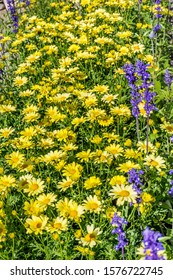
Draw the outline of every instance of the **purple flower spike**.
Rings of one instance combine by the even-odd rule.
[[[124,260],[124,248],[128,243],[128,242],[126,238],[125,234],[123,230],[123,225],[127,225],[128,222],[123,218],[122,218],[116,213],[115,213],[111,223],[114,226],[116,226],[116,228],[112,230],[112,234],[118,234],[118,244],[114,247],[116,251],[120,250],[121,248],[122,252],[122,256]]]
[[[11,16],[13,23],[13,32],[16,33],[18,32],[18,18],[15,6],[15,4],[14,0],[7,0],[8,9],[11,15]]]
[[[169,191],[168,192],[169,195],[173,197],[173,180],[171,180],[170,185],[171,187]],[[169,175],[173,175],[173,170],[172,168],[169,172]]]
[[[142,191],[141,192],[140,186],[142,186],[143,185],[141,180],[140,175],[142,175],[145,173],[141,170],[137,172],[133,167],[129,172],[128,171],[129,177],[128,182],[132,184],[133,189],[135,190],[138,195],[140,195]]]
[[[168,69],[165,70],[164,80],[167,86],[170,88],[171,84],[173,80],[173,78],[172,78],[170,73]]]
[[[145,259],[146,260],[163,260],[165,259],[162,255],[160,256],[157,251],[164,250],[164,248],[161,242],[158,241],[159,238],[162,237],[162,234],[158,232],[153,232],[155,231],[151,230],[147,227],[146,228],[142,233],[143,237],[144,249],[144,255],[147,252],[149,252],[149,254],[146,254]]]

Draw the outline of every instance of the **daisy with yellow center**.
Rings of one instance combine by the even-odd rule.
[[[101,185],[101,181],[99,177],[93,176],[92,176],[86,180],[84,184],[84,188],[88,190],[89,189],[95,188],[96,187],[100,185]]]
[[[10,154],[5,156],[7,163],[13,167],[11,168],[15,168],[22,164],[24,160],[25,159],[23,154],[19,153],[19,151],[15,152],[13,152]]]
[[[15,186],[15,178],[10,175],[4,175],[0,177],[0,192],[3,192],[7,190],[7,188],[14,186]]]
[[[53,193],[49,193],[45,194],[46,193],[42,194],[37,197],[37,201],[42,208],[47,209],[47,206],[53,205],[57,198],[57,196]]]
[[[65,191],[73,186],[75,182],[69,177],[65,178],[67,179],[64,179],[60,182],[59,182],[57,186],[60,190],[61,191]]]
[[[82,166],[74,162],[73,163],[66,165],[63,171],[63,175],[67,177],[70,177],[73,181],[77,181],[81,176],[81,171],[82,173],[83,168]]]
[[[72,220],[78,221],[84,213],[85,210],[83,206],[82,205],[78,205],[75,201],[70,200],[69,203],[68,213],[68,217]]]
[[[131,161],[127,161],[127,162],[120,164],[117,169],[121,171],[122,172],[127,172],[131,169],[133,168],[136,169],[140,169],[140,168],[139,164],[135,164],[135,163]]]
[[[164,122],[164,124],[160,125],[161,128],[165,130],[166,130],[167,133],[172,134],[173,134],[173,124],[172,124],[168,122]]]
[[[144,142],[139,141],[137,144],[139,152],[140,151],[146,153],[146,148],[147,146],[146,141]],[[148,142],[148,152],[153,152],[153,154],[156,150],[156,149],[151,142]]]
[[[51,151],[43,157],[45,163],[58,162],[61,158],[65,157],[66,153],[61,151],[55,150],[56,151]]]
[[[24,187],[24,192],[28,193],[28,196],[32,196],[37,195],[42,192],[43,192],[43,191],[45,187],[43,180],[42,182],[41,179],[37,179],[33,178],[34,179],[31,179],[28,183],[26,187]]]
[[[81,242],[83,246],[88,246],[92,248],[93,247],[97,244],[98,241],[97,240],[98,236],[103,232],[98,228],[94,228],[94,227],[93,223],[92,225],[87,225],[87,234],[83,237],[81,238]]]
[[[85,210],[90,212],[99,213],[101,210],[101,204],[100,199],[99,201],[96,195],[92,196],[90,195],[85,201],[84,199],[84,203],[83,205]]]
[[[117,176],[112,177],[110,181],[110,183],[112,186],[119,185],[124,185],[126,183],[126,179],[125,176],[121,175],[117,175]]]
[[[17,76],[14,80],[14,85],[16,86],[20,86],[18,87],[22,86],[26,84],[28,80],[27,77],[25,77]]]
[[[21,135],[28,138],[28,139],[34,137],[32,136],[36,135],[36,131],[33,126],[29,127],[28,127],[24,129],[24,130],[20,132]]]
[[[107,116],[102,116],[98,121],[99,125],[104,126],[108,126],[112,124],[114,122],[113,117]]]
[[[93,143],[98,145],[102,142],[102,138],[98,135],[96,135],[90,140],[92,144]]]
[[[105,150],[109,153],[116,158],[117,157],[121,155],[123,151],[123,148],[120,147],[120,145],[112,144],[111,145],[106,147]]]
[[[37,201],[30,200],[29,202],[27,201],[24,202],[24,206],[23,209],[25,210],[25,214],[30,216],[31,215],[40,216],[38,215],[44,211],[44,208],[40,206],[39,202]]]
[[[31,174],[27,174],[22,176],[19,178],[19,180],[18,184],[19,188],[23,189],[26,188],[30,180],[34,178],[33,177]]]
[[[57,232],[59,235],[62,231],[66,231],[68,228],[68,223],[66,217],[65,219],[61,217],[57,217],[57,218],[53,220],[50,224],[47,225],[47,230],[51,233]]]
[[[66,217],[68,216],[69,208],[69,199],[65,197],[65,199],[63,200],[59,200],[56,205],[57,210],[59,211],[61,216]]]
[[[157,171],[161,171],[161,169],[166,167],[165,164],[165,162],[162,157],[158,156],[157,157],[153,155],[149,155],[147,156],[146,157],[145,162],[144,164],[148,166],[152,169],[156,169]]]
[[[91,155],[90,150],[86,150],[88,151],[83,151],[76,154],[76,156],[79,160],[80,159],[81,162],[88,162],[90,158]]]
[[[47,223],[48,221],[48,217],[43,215],[39,216],[40,217],[33,215],[32,218],[30,218],[26,219],[25,226],[28,234],[35,233],[33,234],[39,235],[37,234],[42,234],[43,232],[46,228]]]
[[[0,129],[0,137],[6,138],[10,137],[8,136],[14,132],[14,128],[13,130],[10,126],[9,128]]]
[[[133,189],[131,185],[125,185],[127,186],[122,185],[120,186],[116,185],[118,186],[114,186],[111,190],[109,194],[112,196],[113,196],[113,198],[117,199],[117,203],[116,201],[117,206],[123,205],[125,202],[132,203],[130,202],[134,203],[136,202],[137,194]]]

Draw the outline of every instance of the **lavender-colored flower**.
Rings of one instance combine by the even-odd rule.
[[[25,2],[25,5],[28,6],[30,5],[30,1],[28,0],[20,0],[20,2]]]
[[[152,84],[150,81],[150,75],[148,71],[147,73],[147,68],[149,65],[150,64],[146,64],[139,60],[136,63],[136,71],[139,76],[141,76],[142,84],[139,88],[143,90],[143,95],[144,95],[143,99],[145,102],[144,108],[148,116],[150,115],[151,111],[156,110],[158,110],[157,109],[154,103],[153,104],[153,99],[156,94],[156,93],[150,91],[150,87]]]
[[[166,258],[162,257],[164,256],[157,253],[160,251],[164,251],[164,248],[162,244],[158,239],[163,236],[162,235],[162,234],[158,232],[156,232],[152,230],[147,227],[146,228],[142,233],[143,237],[144,250],[144,254],[148,252],[149,250],[150,254],[146,254],[145,259],[146,260],[163,260]]]
[[[136,75],[136,71],[135,68],[132,63],[128,64],[128,63],[124,65],[123,69],[125,73],[126,77],[128,81],[129,86],[131,89],[130,94],[131,92],[131,100],[130,100],[132,107],[132,115],[137,118],[139,115],[140,111],[138,106],[142,99],[141,93],[140,95],[137,85],[136,87],[136,85],[137,79],[135,73]]]
[[[138,195],[140,195],[142,191],[141,192],[140,186],[142,186],[143,185],[141,180],[140,175],[142,175],[145,173],[142,170],[138,171],[137,171],[133,168],[128,172],[129,176],[128,182],[132,184],[133,189],[135,190]]]
[[[114,247],[117,252],[118,250],[122,249],[122,254],[124,259],[124,248],[128,243],[127,239],[126,238],[125,234],[123,230],[123,225],[127,225],[128,222],[125,219],[120,217],[117,213],[114,213],[114,216],[113,216],[111,224],[114,226],[116,226],[116,228],[112,230],[112,234],[118,234],[118,244]]]
[[[152,39],[155,37],[156,37],[157,34],[152,30],[150,34],[149,33],[149,38]]]
[[[155,11],[157,11],[155,17],[158,19],[162,17],[160,3],[161,5],[161,1],[160,0],[156,0],[155,3],[155,5],[159,5],[155,7]]]
[[[173,136],[171,136],[170,139],[171,142],[173,142]]]
[[[165,70],[164,80],[165,82],[168,86],[170,89],[171,84],[173,80],[173,78],[172,78],[170,73],[168,69]]]
[[[169,175],[173,175],[173,170],[172,168],[169,172]]]
[[[13,29],[14,27],[13,32],[16,33],[17,33],[18,29],[18,18],[15,6],[15,4],[14,0],[7,0],[8,9],[11,15],[11,16],[13,23]]]
[[[157,33],[161,28],[161,25],[159,23],[155,25],[153,29],[153,32]]]
[[[173,197],[173,188],[172,186],[168,192],[169,195]],[[172,180],[172,182],[173,182],[173,181]]]
[[[173,197],[173,180],[171,180],[170,184],[171,188],[169,189],[168,194]],[[172,168],[169,172],[169,175],[173,175],[173,170]]]

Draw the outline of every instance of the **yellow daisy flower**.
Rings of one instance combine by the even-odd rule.
[[[166,168],[165,161],[162,157],[158,156],[157,157],[153,155],[150,155],[146,156],[145,162],[144,164],[148,166],[152,169],[157,169],[155,170],[161,171],[162,168]]]
[[[101,211],[101,204],[100,199],[99,201],[96,195],[92,196],[90,195],[85,201],[84,199],[84,203],[83,205],[85,210],[88,211],[98,213]]]
[[[98,236],[103,232],[98,228],[94,228],[94,227],[93,223],[92,225],[87,225],[87,234],[83,237],[80,239],[83,246],[88,246],[92,248],[93,247],[97,244],[98,241],[97,240]]]
[[[131,202],[134,203],[136,202],[137,194],[133,189],[131,185],[125,185],[127,186],[122,185],[120,186],[116,185],[118,186],[114,186],[111,190],[109,194],[112,196],[113,196],[113,198],[117,199],[117,203],[116,201],[117,206],[123,205],[126,201],[129,203]]]
[[[84,188],[88,190],[89,189],[95,188],[96,187],[100,185],[101,185],[101,181],[100,178],[99,178],[95,176],[92,176],[86,180],[84,184]]]
[[[32,215],[32,218],[30,218],[26,219],[25,226],[28,234],[35,233],[33,234],[39,235],[37,234],[42,234],[43,232],[46,228],[47,223],[48,219],[48,217],[43,215],[42,217],[42,215],[38,217],[39,216]]]

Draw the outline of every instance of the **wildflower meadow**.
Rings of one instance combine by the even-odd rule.
[[[0,260],[167,260],[173,260],[173,65],[172,61],[173,53],[173,14],[172,1],[160,0],[75,0],[68,1],[47,0],[7,0],[8,10],[5,18],[0,20],[0,243]]]

